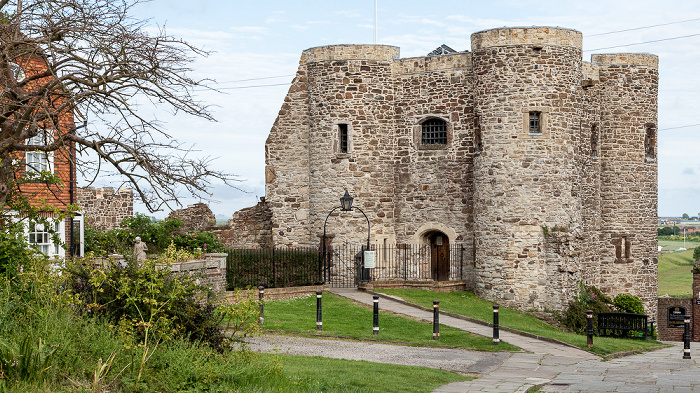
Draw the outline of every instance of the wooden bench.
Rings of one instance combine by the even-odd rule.
[[[623,313],[598,313],[598,336],[617,336],[622,337],[627,336],[626,332],[633,331],[641,332],[643,338],[647,338],[649,323],[651,323],[651,337],[653,337],[654,321],[648,321],[648,316],[643,314]]]

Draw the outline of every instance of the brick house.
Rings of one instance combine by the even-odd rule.
[[[27,197],[31,204],[41,210],[41,215],[48,219],[52,228],[47,228],[45,224],[29,221],[25,227],[28,241],[46,255],[62,257],[83,255],[84,226],[83,217],[79,212],[65,219],[58,219],[59,215],[68,211],[68,206],[77,202],[76,172],[74,167],[75,145],[71,143],[53,152],[34,151],[18,152],[15,159],[20,163],[17,175],[31,177],[33,173],[49,173],[60,179],[60,184],[49,184],[43,180],[20,184],[20,192]],[[26,144],[46,144],[59,137],[85,125],[76,126],[72,108],[59,112],[53,121],[44,122],[50,124],[39,124],[40,130],[39,134],[25,141]],[[19,57],[10,62],[10,67],[15,78],[19,81],[46,71],[49,66],[46,56],[38,51],[30,55]],[[51,100],[52,108],[59,108],[65,101],[58,93],[48,93],[46,100]],[[44,83],[42,79],[28,83],[25,88],[31,90]],[[53,241],[51,232],[55,232],[60,240],[60,244]]]

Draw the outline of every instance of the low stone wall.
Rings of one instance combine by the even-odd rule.
[[[183,262],[176,262],[171,265],[171,272],[181,274],[191,274],[202,273],[202,277],[198,283],[210,285],[215,292],[221,292],[226,290],[226,263],[227,253],[209,253],[204,255],[205,260],[199,260]],[[114,254],[104,258],[97,258],[93,261],[95,265],[105,267],[113,265],[125,267],[126,263],[124,256],[118,254]]]
[[[402,281],[380,280],[370,282],[358,284],[358,288],[362,290],[385,289],[418,289],[429,290],[435,292],[443,292],[466,291],[466,280],[444,281]]]
[[[226,290],[226,253],[207,253],[204,260],[173,263],[170,270],[175,273],[182,274],[186,273],[191,274],[201,273],[203,276],[198,283],[203,284],[210,285],[215,292],[221,292]]]

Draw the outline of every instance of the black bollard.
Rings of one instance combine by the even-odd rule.
[[[498,345],[500,341],[499,326],[499,305],[493,305],[493,345]]]
[[[687,315],[684,315],[684,331],[683,338],[684,342],[683,359],[691,359],[690,350],[690,315],[685,314]]]
[[[433,301],[434,309],[433,331],[433,340],[439,340],[439,301]]]
[[[374,335],[378,335],[379,331],[379,313],[378,302],[379,296],[377,295],[373,295],[373,307],[374,305],[373,314],[373,333]]]
[[[317,303],[316,324],[316,329],[319,330],[323,330],[322,323],[322,291],[317,291],[316,293]]]
[[[593,346],[593,311],[591,310],[587,310],[586,312],[587,324],[587,348],[592,348]]]
[[[262,285],[258,287],[259,293],[259,301],[260,305],[259,318],[258,322],[259,324],[263,324],[264,320],[264,305],[263,301],[264,295],[264,285],[263,287]]]

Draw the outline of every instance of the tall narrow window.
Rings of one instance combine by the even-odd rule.
[[[474,144],[475,154],[478,154],[482,152],[482,135],[480,126],[477,122],[477,124],[475,128],[475,135]]]
[[[27,173],[53,172],[53,153],[38,150],[26,152],[26,169]],[[45,146],[53,141],[53,132],[50,130],[45,130],[41,129],[37,135],[31,138],[26,141],[26,145]]]
[[[529,133],[534,134],[541,134],[542,132],[541,116],[541,112],[537,111],[532,111],[530,112],[529,113]]]
[[[655,159],[656,139],[656,128],[654,124],[646,124],[645,148],[645,153],[647,160],[651,160]]]
[[[421,143],[425,145],[440,144],[447,144],[447,125],[445,121],[440,119],[432,118],[422,123],[421,130]]]
[[[598,156],[599,142],[599,136],[598,127],[595,123],[591,128],[591,157],[593,158],[597,158]]]
[[[339,134],[340,149],[339,152],[342,153],[348,153],[348,125],[346,124],[338,124]]]

